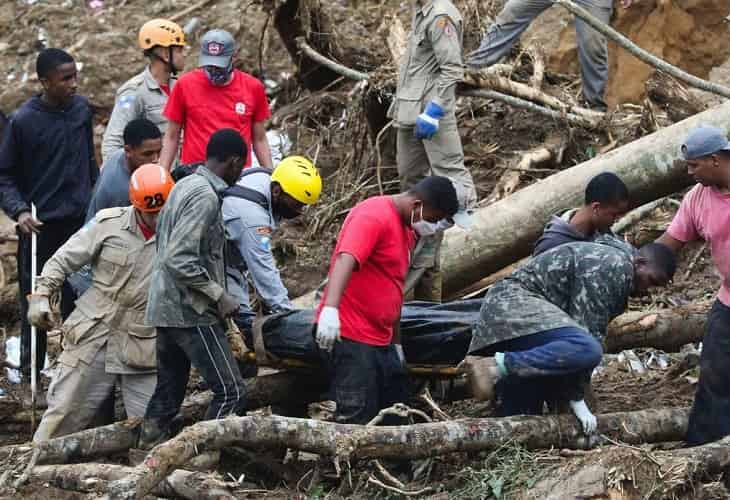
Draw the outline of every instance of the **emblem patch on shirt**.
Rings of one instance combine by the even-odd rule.
[[[236,113],[241,115],[245,114],[246,108],[245,104],[242,102],[237,102],[235,105],[235,111]]]
[[[436,28],[442,31],[446,35],[450,37],[454,36],[456,33],[455,27],[449,18],[445,16],[441,16],[436,21]]]
[[[121,97],[118,102],[121,107],[127,109],[125,108],[130,108],[133,104],[135,99],[135,95],[126,95],[122,97]]]
[[[209,42],[207,46],[207,51],[209,55],[215,56],[219,55],[223,52],[224,46],[223,44],[213,41],[214,42]]]
[[[272,230],[271,227],[267,226],[261,226],[256,228],[256,232],[260,235],[264,235],[268,236],[272,234]]]

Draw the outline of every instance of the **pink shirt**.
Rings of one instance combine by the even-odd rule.
[[[730,194],[722,194],[714,188],[697,184],[684,198],[679,209],[668,230],[668,234],[675,239],[686,243],[694,240],[703,239],[709,244],[713,260],[722,278],[722,285],[717,298],[726,306],[730,307]]]

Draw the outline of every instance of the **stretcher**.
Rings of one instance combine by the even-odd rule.
[[[472,299],[441,304],[428,302],[415,301],[404,304],[401,316],[401,339],[409,373],[414,376],[447,378],[456,377],[462,372],[456,367],[466,356],[471,339],[473,325],[477,324],[482,299]],[[245,362],[259,365],[291,370],[319,371],[327,368],[327,354],[320,350],[315,341],[314,310],[303,309],[284,312],[260,318],[244,328],[245,352],[240,354]]]

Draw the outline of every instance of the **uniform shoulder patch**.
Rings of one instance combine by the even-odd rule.
[[[136,98],[137,97],[133,94],[127,94],[120,97],[117,102],[120,107],[124,108],[128,108],[132,107]]]
[[[260,226],[256,228],[256,232],[258,235],[269,236],[271,235],[273,231],[271,227],[269,226]]]
[[[443,32],[446,36],[452,37],[456,35],[456,31],[455,27],[453,23],[449,17],[444,15],[437,18],[435,22],[435,26],[437,30]]]
[[[109,219],[118,218],[125,214],[125,207],[114,207],[112,208],[102,209],[96,213],[95,218],[98,222],[102,222]]]

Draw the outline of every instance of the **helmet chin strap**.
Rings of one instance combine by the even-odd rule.
[[[173,51],[172,46],[169,46],[168,49],[169,62],[168,63],[170,72],[172,76],[176,76],[177,72],[173,62]]]

